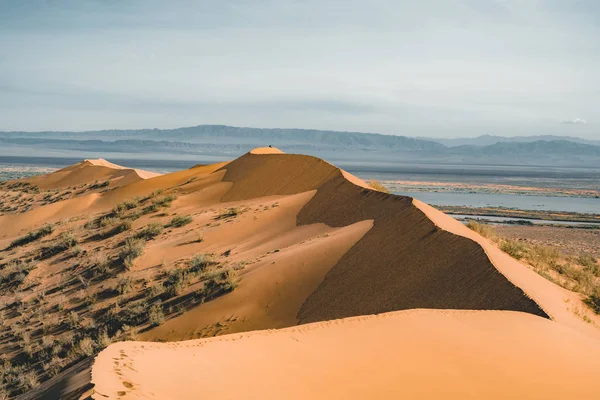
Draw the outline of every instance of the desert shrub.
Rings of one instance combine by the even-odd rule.
[[[584,301],[596,314],[600,314],[600,293],[598,293],[588,296]]]
[[[103,254],[98,254],[93,261],[94,269],[95,267],[94,273],[99,275],[103,275],[109,273],[110,271],[110,266],[108,258]]]
[[[98,222],[98,226],[103,228],[113,226],[117,224],[120,220],[120,219],[115,217],[109,216],[111,217],[105,217],[101,218]]]
[[[589,254],[581,254],[577,259],[577,263],[582,266],[587,270],[594,274],[596,276],[600,276],[600,267],[597,262],[596,258]]]
[[[161,304],[154,304],[150,309],[148,315],[148,319],[151,327],[162,325],[165,319]]]
[[[89,293],[84,297],[83,302],[87,307],[89,307],[93,305],[97,302],[97,298],[95,294],[91,293]]]
[[[42,347],[43,348],[45,349],[52,348],[55,342],[55,340],[53,336],[51,335],[45,335],[47,336],[43,336],[41,341]]]
[[[230,269],[225,272],[224,277],[224,289],[228,291],[233,290],[237,288],[239,284],[239,277],[237,271],[233,269]]]
[[[29,371],[19,375],[18,386],[25,392],[34,388],[38,386],[39,382],[38,377],[35,371]]]
[[[190,260],[190,272],[194,272],[194,273],[198,272],[203,271],[210,265],[214,262],[211,256],[204,254],[198,254]]]
[[[130,220],[125,220],[116,225],[115,225],[111,228],[106,230],[102,235],[105,238],[111,237],[121,233],[129,230],[132,228],[132,224]]]
[[[479,223],[473,220],[469,220],[466,226],[470,229],[478,233],[482,236],[491,239],[495,239],[497,236],[495,229],[491,226],[487,224],[481,223]]]
[[[553,247],[534,245],[527,248],[523,247],[522,253],[527,253],[528,260],[534,267],[541,268],[545,268],[549,267],[554,269],[558,264],[559,260],[561,256],[559,249]]]
[[[112,213],[113,215],[118,216],[122,216],[126,211],[137,208],[138,207],[140,203],[140,199],[136,197],[137,198],[130,199],[118,204],[113,208]]]
[[[137,339],[138,331],[136,327],[127,325],[123,325],[122,328],[122,335],[123,339],[127,341],[131,340],[135,340]]]
[[[42,322],[42,329],[43,333],[47,333],[51,331],[60,324],[60,317],[57,315],[46,315],[41,322]]]
[[[46,224],[38,230],[34,232],[31,232],[24,236],[20,238],[13,241],[10,245],[10,249],[17,247],[22,246],[37,240],[45,236],[52,234],[54,230],[54,226],[50,224]]]
[[[118,279],[114,289],[116,291],[121,295],[126,294],[132,291],[134,287],[134,282],[132,278],[127,276],[123,276]]]
[[[370,187],[375,190],[378,191],[386,193],[390,193],[389,189],[388,189],[380,182],[374,179],[370,179],[369,184]]]
[[[74,257],[76,257],[83,253],[83,249],[78,245],[76,245],[72,248],[71,253]]]
[[[136,235],[136,237],[141,238],[148,240],[153,238],[160,234],[164,228],[160,223],[153,222],[153,223],[148,224],[145,228]]]
[[[77,343],[76,350],[77,354],[84,357],[88,357],[94,354],[95,343],[92,339],[88,337],[84,337]]]
[[[204,236],[202,232],[198,232],[200,233],[197,233],[196,238],[196,242],[200,243],[204,241]]]
[[[71,311],[67,316],[67,323],[71,329],[74,329],[80,326],[80,318],[78,314],[74,311]]]
[[[146,289],[146,295],[148,298],[152,298],[158,296],[164,292],[164,286],[158,283],[154,283]]]
[[[56,306],[59,311],[63,311],[67,303],[67,299],[65,295],[61,294],[58,296],[57,296],[54,302],[55,302]]]
[[[105,329],[101,329],[97,337],[96,342],[97,348],[102,349],[103,349],[109,346],[112,342],[112,340],[108,334],[106,329],[104,328]]]
[[[72,232],[63,232],[59,237],[55,244],[50,248],[50,253],[53,254],[59,253],[63,251],[67,250],[73,247],[79,243]]]
[[[159,209],[159,207],[155,204],[150,204],[142,209],[142,214],[149,214],[157,212]]]
[[[527,250],[524,245],[514,240],[506,240],[500,245],[501,250],[508,254],[512,257],[516,259],[522,259],[525,255]]]
[[[57,375],[61,370],[64,367],[65,363],[63,359],[57,356],[53,356],[49,362],[45,364],[44,364],[43,368],[48,374],[48,375],[52,377]]]
[[[181,227],[186,225],[192,222],[193,218],[189,215],[184,215],[186,216],[175,216],[171,221],[170,226],[175,227]]]
[[[219,215],[215,218],[218,220],[220,219],[233,218],[241,214],[242,210],[238,207],[230,207],[232,208],[228,208],[225,210],[221,211]]]
[[[177,197],[173,195],[168,195],[154,200],[153,204],[157,206],[162,208],[171,206],[171,204]]]
[[[133,326],[141,325],[143,323],[147,320],[147,314],[148,308],[146,303],[143,300],[142,302],[130,303],[122,309],[117,314],[112,317],[111,323],[115,324],[120,327],[123,327],[124,325]]]
[[[30,261],[24,262],[12,260],[0,271],[0,283],[7,281],[13,282],[18,285],[22,283],[26,280],[27,276],[31,271],[37,267],[37,265],[34,261]]]
[[[125,243],[124,247],[119,254],[119,258],[123,261],[124,264],[127,269],[131,269],[133,267],[135,259],[143,254],[144,247],[146,242],[144,239],[138,238],[128,238]]]
[[[181,268],[177,268],[170,271],[164,284],[167,293],[171,296],[175,296],[179,295],[188,284],[189,280],[188,272]]]

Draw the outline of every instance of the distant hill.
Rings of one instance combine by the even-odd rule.
[[[244,128],[219,125],[203,125],[176,129],[111,130],[80,132],[0,132],[0,156],[24,156],[101,158],[135,158],[144,155],[153,159],[195,160],[202,156],[222,160],[232,159],[256,147],[272,145],[291,153],[304,153],[337,162],[363,164],[384,163],[388,164],[414,162],[435,164],[446,163],[500,165],[519,165],[600,167],[600,141],[549,136],[507,138],[496,136],[483,136],[472,139],[456,139],[439,142],[427,139],[366,133],[317,130]]]
[[[419,139],[435,141],[448,147],[453,147],[466,145],[479,146],[485,146],[492,145],[497,143],[510,142],[525,143],[539,141],[567,141],[584,144],[600,146],[600,140],[590,140],[582,138],[566,136],[543,135],[531,136],[524,136],[510,137],[490,135],[483,135],[472,138],[455,138],[451,139],[437,138],[419,138]]]
[[[446,147],[434,141],[398,136],[367,133],[296,129],[270,129],[235,127],[219,125],[200,125],[200,126],[161,130],[157,129],[129,130],[112,130],[77,132],[0,132],[0,137],[10,141],[19,140],[22,144],[27,139],[30,143],[34,143],[33,139],[77,140],[103,140],[107,141],[124,140],[136,140],[169,142],[210,143],[266,144],[293,144],[308,143],[315,146],[320,145],[339,148],[388,148],[406,151],[418,150],[439,151]]]

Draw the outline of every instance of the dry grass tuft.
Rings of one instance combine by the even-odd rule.
[[[369,184],[370,187],[375,190],[378,191],[385,193],[390,193],[389,189],[386,187],[380,182],[374,179],[370,179]]]
[[[587,296],[585,303],[595,312],[600,314],[600,270],[594,257],[584,254],[574,259],[565,255],[556,247],[543,246],[516,240],[499,237],[493,227],[486,224],[469,221],[467,226],[471,229],[496,243],[504,252],[528,265],[541,276],[569,290],[577,292]]]

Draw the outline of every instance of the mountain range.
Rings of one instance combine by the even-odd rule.
[[[350,162],[378,162],[393,163],[404,162],[510,165],[568,166],[577,167],[600,166],[600,141],[558,136],[506,137],[488,135],[469,139],[431,139],[367,133],[295,129],[270,129],[235,127],[219,125],[200,125],[200,126],[171,129],[114,130],[78,132],[0,132],[0,156],[106,157],[147,154],[159,159],[196,159],[200,155],[229,159],[236,157],[255,147],[270,145],[282,148],[289,152],[301,152],[335,161]]]

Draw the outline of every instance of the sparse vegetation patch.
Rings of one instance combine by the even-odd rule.
[[[193,218],[189,215],[186,215],[182,216],[175,216],[171,221],[170,226],[175,227],[181,227],[186,225],[192,222]]]
[[[16,247],[22,246],[37,240],[45,236],[51,235],[54,231],[54,226],[50,224],[46,224],[38,230],[34,232],[31,232],[24,236],[16,240],[11,243],[9,249],[12,249]]]

